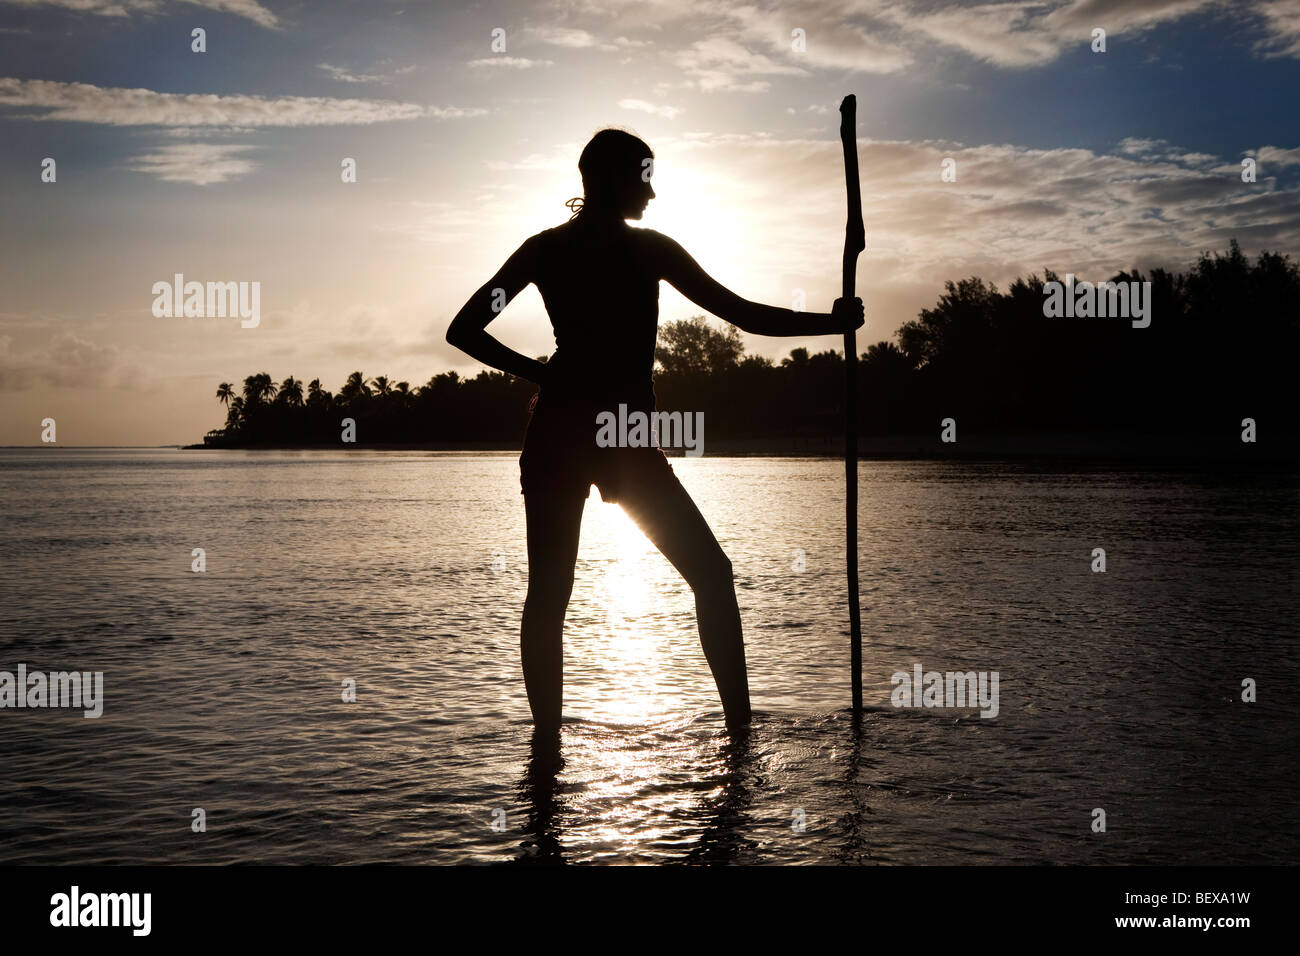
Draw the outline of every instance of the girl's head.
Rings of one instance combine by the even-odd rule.
[[[568,205],[578,213],[625,219],[640,219],[647,204],[655,195],[650,183],[653,167],[653,152],[645,142],[625,130],[606,128],[596,133],[582,151],[578,164],[583,183],[584,195],[581,200],[570,200]]]

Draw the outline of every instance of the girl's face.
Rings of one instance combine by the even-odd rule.
[[[653,159],[647,157],[639,167],[620,183],[620,194],[618,198],[619,213],[622,218],[640,220],[649,202],[656,195],[650,183],[653,170]]]

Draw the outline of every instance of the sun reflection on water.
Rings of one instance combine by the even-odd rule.
[[[622,724],[646,722],[662,706],[648,690],[662,679],[662,657],[667,651],[656,613],[657,592],[666,582],[657,549],[619,506],[598,501],[588,505],[590,520],[584,523],[583,537],[599,555],[597,576],[591,585],[597,629],[592,661],[599,679],[588,690],[599,711],[599,720]]]
[[[584,513],[577,579],[566,637],[565,714],[582,720],[566,729],[564,745],[568,783],[582,790],[584,813],[580,839],[594,858],[647,859],[667,851],[675,822],[708,796],[693,788],[678,793],[685,753],[673,751],[673,740],[697,761],[698,735],[711,736],[697,722],[714,708],[707,707],[713,685],[699,645],[691,589],[619,505],[603,502],[593,490]],[[682,682],[683,658],[699,661],[687,684]]]

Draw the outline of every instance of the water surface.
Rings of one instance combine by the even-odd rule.
[[[616,506],[589,500],[566,635],[563,767],[530,758],[530,726],[518,660],[518,620],[527,578],[516,455],[492,454],[37,449],[0,450],[0,670],[103,670],[107,703],[98,721],[63,710],[0,710],[0,863],[488,863],[508,861],[818,863],[1203,863],[1295,861],[1295,596],[1300,576],[1300,480],[1289,474],[931,462],[862,463],[860,525],[866,717],[850,720],[842,541],[842,464],[821,458],[673,459],[735,565],[757,722],[748,742],[730,743],[697,638],[691,592]],[[1000,712],[892,708],[890,675],[918,663],[927,670],[998,671]],[[1258,681],[1259,702],[1240,702],[1242,679]],[[1107,811],[1107,833],[1090,832],[1094,807]],[[1107,550],[1107,573],[1091,572],[1093,548]],[[205,549],[206,572],[191,572],[191,549]],[[208,831],[191,833],[192,810],[202,807]],[[356,681],[356,702],[340,699],[347,680]]]

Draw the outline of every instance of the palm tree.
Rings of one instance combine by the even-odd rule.
[[[303,401],[303,386],[301,382],[292,376],[288,376],[282,383],[279,390],[279,400],[292,407],[302,406]]]
[[[225,405],[229,406],[231,399],[235,397],[234,389],[231,383],[223,382],[219,386],[215,397]]]
[[[390,394],[392,390],[392,386],[390,381],[387,376],[381,375],[372,380],[370,384],[375,388],[376,393],[382,396],[386,396]]]
[[[309,383],[307,391],[307,403],[312,406],[322,404],[327,400],[328,393],[323,389],[322,384],[319,378],[315,378]]]
[[[792,349],[788,357],[784,358],[781,363],[783,367],[791,367],[802,368],[808,365],[810,357],[808,350],[803,347]]]
[[[354,401],[361,397],[370,395],[370,390],[363,375],[360,371],[355,371],[349,375],[339,394],[345,401],[350,402]]]
[[[277,389],[269,374],[264,372],[246,377],[243,388],[245,406],[259,404],[275,397]]]
[[[894,342],[885,341],[870,345],[865,353],[867,360],[894,361],[905,358],[904,354]]]

